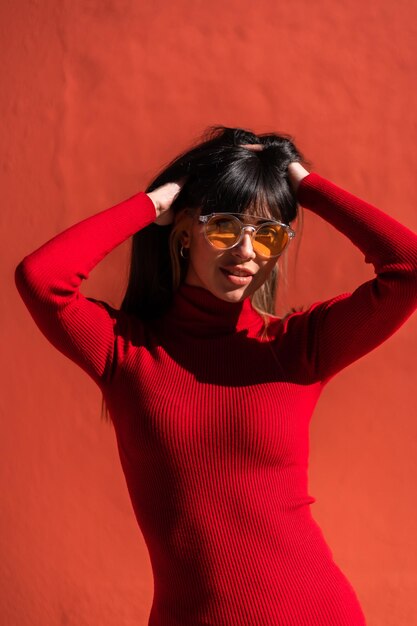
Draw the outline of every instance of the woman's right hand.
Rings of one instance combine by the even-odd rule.
[[[287,170],[291,185],[295,194],[296,194],[300,183],[302,179],[306,177],[310,172],[303,167],[300,162],[294,162],[289,163]]]
[[[159,225],[167,225],[173,222],[174,216],[171,207],[172,203],[178,194],[185,182],[187,177],[183,177],[177,181],[167,183],[159,187],[152,191],[147,193],[153,202],[155,207],[157,217],[155,223]]]

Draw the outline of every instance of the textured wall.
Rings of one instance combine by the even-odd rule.
[[[0,3],[2,86],[1,224],[4,277],[1,307],[3,339],[1,416],[0,622],[7,625],[145,626],[152,599],[152,575],[146,547],[136,525],[120,467],[112,428],[99,421],[101,394],[84,373],[47,343],[29,316],[14,287],[12,271],[21,258],[66,227],[135,193],[166,162],[211,124],[245,126],[259,132],[272,130],[291,133],[315,170],[417,230],[415,167],[416,123],[416,5],[409,0],[335,3],[329,0],[280,3],[265,0],[138,2],[132,0],[23,1]],[[416,368],[417,320],[415,316],[383,345],[339,374],[323,394],[311,423],[310,492],[318,499],[313,509],[338,562],[356,589],[371,626],[408,626],[417,622],[417,510],[413,495],[417,472]],[[353,289],[374,274],[357,249],[320,219],[307,213],[292,304],[307,303]],[[82,292],[118,305],[126,281],[127,242],[108,256],[93,273]]]

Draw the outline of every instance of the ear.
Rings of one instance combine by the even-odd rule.
[[[184,230],[181,232],[180,239],[181,244],[184,248],[188,248],[190,245],[191,238],[191,234],[188,231]]]
[[[190,245],[192,235],[192,231],[193,221],[192,217],[186,214],[181,217],[181,219],[179,240],[181,244],[184,248],[188,248]]]

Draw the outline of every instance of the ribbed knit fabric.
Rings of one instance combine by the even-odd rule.
[[[16,268],[15,279],[19,293],[40,330],[53,345],[89,374],[103,392],[114,424],[120,457],[135,515],[149,550],[154,576],[154,597],[148,624],[152,626],[359,626],[366,622],[354,589],[335,561],[322,532],[311,513],[310,506],[315,500],[308,492],[309,423],[322,389],[332,376],[378,346],[396,331],[417,308],[417,235],[380,210],[345,191],[313,172],[299,184],[298,202],[324,219],[351,240],[375,267],[376,276],[349,293],[345,293],[270,323],[268,338],[262,337],[262,319],[247,299],[240,303],[226,303],[202,288],[183,285],[177,293],[172,307],[162,319],[146,324],[100,300],[83,297],[78,286],[108,252],[155,219],[154,204],[143,191],[72,226],[24,258]]]

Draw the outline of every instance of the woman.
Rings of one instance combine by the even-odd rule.
[[[405,322],[417,307],[417,236],[388,215],[302,166],[305,162],[289,136],[259,135],[240,129],[214,127],[201,143],[174,159],[145,191],[75,224],[24,258],[15,270],[16,285],[36,324],[51,343],[76,363],[100,386],[114,426],[121,460],[135,514],[149,550],[154,576],[154,596],[148,626],[361,626],[366,620],[353,587],[337,565],[309,506],[316,500],[308,494],[308,430],[312,412],[325,385],[335,374],[381,344]],[[278,265],[295,235],[292,225],[303,206],[320,216],[351,240],[375,267],[376,277],[345,293],[280,318],[273,315],[273,289]],[[133,234],[133,246],[129,285],[120,310],[79,293],[80,284],[105,255]]]

